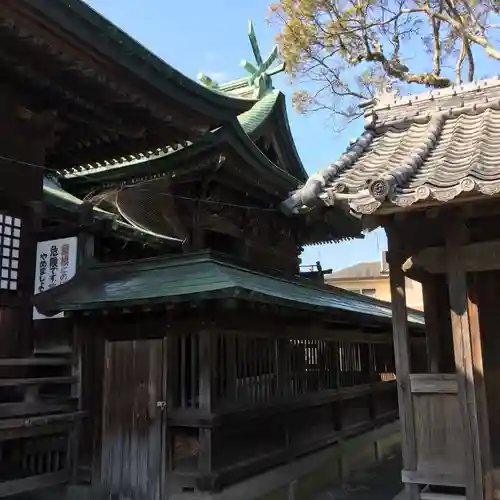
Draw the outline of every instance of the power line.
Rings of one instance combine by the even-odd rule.
[[[215,200],[203,199],[171,194],[169,193],[163,193],[153,192],[157,195],[177,199],[215,205],[219,205],[236,208],[240,208],[248,210],[257,210],[265,212],[277,212],[280,210],[273,208],[267,208],[223,202]],[[44,165],[38,164],[0,155],[0,160],[8,161],[14,163],[44,170],[54,174],[60,173],[57,169],[51,168]],[[145,188],[141,188],[136,184],[125,184],[121,186],[121,190],[128,188],[133,188],[141,192],[152,193],[153,190]],[[80,177],[82,177],[90,181],[94,181],[91,177],[82,173]]]

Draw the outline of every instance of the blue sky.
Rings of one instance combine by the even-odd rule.
[[[169,0],[87,0],[88,4],[113,22],[153,52],[186,75],[195,79],[200,70],[219,81],[223,81],[246,75],[239,64],[242,59],[254,60],[247,36],[247,21],[253,20],[260,47],[263,52],[271,51],[278,28],[266,22],[267,8],[270,0],[199,0],[188,2]],[[294,87],[285,74],[273,78],[274,85],[285,93],[289,100],[288,110],[292,132],[300,155],[308,172],[312,173],[335,160],[343,152],[351,138],[355,138],[363,128],[361,122],[351,125],[340,134],[334,132],[327,115],[317,114],[302,116],[293,111],[290,100]],[[326,245],[307,248],[302,256],[303,264],[313,264],[319,259],[325,268],[337,269],[365,260],[378,260],[382,249],[386,247],[385,234],[380,230],[368,235],[365,239],[333,245]]]

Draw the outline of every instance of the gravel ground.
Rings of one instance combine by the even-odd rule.
[[[336,486],[324,492],[313,500],[392,500],[403,488],[401,481],[401,471],[402,467],[401,458],[398,454],[387,458],[372,467],[352,474],[342,485]]]

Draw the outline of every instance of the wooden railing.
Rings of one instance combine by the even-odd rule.
[[[197,404],[201,391],[199,364],[203,363],[196,334],[187,333],[171,339],[170,384],[173,397],[167,411],[169,431],[172,440],[170,470],[187,487],[213,490],[215,482],[221,487],[330,445],[348,437],[374,429],[398,418],[397,394],[392,344],[332,339],[301,339],[255,333],[211,332],[209,339],[212,357],[210,369],[210,408]],[[210,472],[203,462],[205,456],[210,456]]]
[[[71,357],[34,357],[30,358],[0,359],[0,498],[9,496],[69,481],[73,473],[77,448],[79,423],[84,415],[79,409],[79,396],[80,376],[78,372],[78,365]]]

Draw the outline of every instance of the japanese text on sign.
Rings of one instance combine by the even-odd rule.
[[[73,237],[49,241],[39,242],[37,246],[37,256],[35,280],[35,294],[46,291],[63,284],[73,278],[76,272],[77,256],[77,238]],[[46,317],[39,313],[34,307],[33,319],[45,319]],[[54,317],[63,317],[62,313]]]

